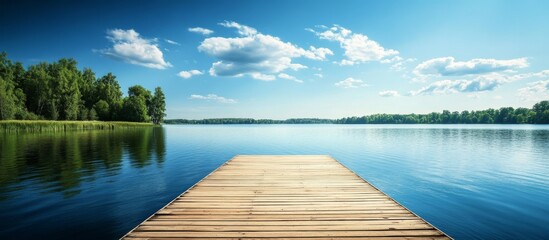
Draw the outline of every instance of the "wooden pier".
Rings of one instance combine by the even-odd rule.
[[[449,237],[371,185],[331,157],[322,155],[290,155],[284,156],[268,155],[239,155],[230,160],[167,205],[127,234],[123,239],[161,239],[165,238],[200,239],[367,239],[449,239]]]

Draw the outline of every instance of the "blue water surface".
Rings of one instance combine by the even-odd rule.
[[[455,239],[549,239],[549,126],[545,125],[168,125],[161,128],[127,130],[54,133],[0,133],[0,239],[117,239],[230,158],[240,154],[329,154],[399,202]]]

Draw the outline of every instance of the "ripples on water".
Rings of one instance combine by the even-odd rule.
[[[238,125],[210,125],[206,126],[168,126],[150,129],[31,134],[0,134],[0,238],[111,239],[118,238],[231,157],[238,154],[330,154],[376,186],[404,205],[456,239],[484,239],[549,238],[549,228],[549,126],[512,125]]]

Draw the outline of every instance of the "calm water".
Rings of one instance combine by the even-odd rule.
[[[189,187],[236,154],[330,154],[395,199],[456,239],[514,239],[518,238],[549,239],[549,126],[469,125],[305,125],[209,126],[166,126],[152,129],[33,134],[0,134],[0,239],[87,239],[114,239],[120,237]]]

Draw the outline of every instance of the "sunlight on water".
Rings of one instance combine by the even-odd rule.
[[[549,126],[514,125],[255,125],[211,125],[207,126],[169,126],[151,129],[34,134],[1,134],[0,139],[0,217],[2,224],[0,239],[20,238],[91,239],[114,239],[122,235],[233,156],[239,154],[330,154],[364,178],[431,223],[456,239],[484,239],[547,238],[549,234],[549,203]]]

